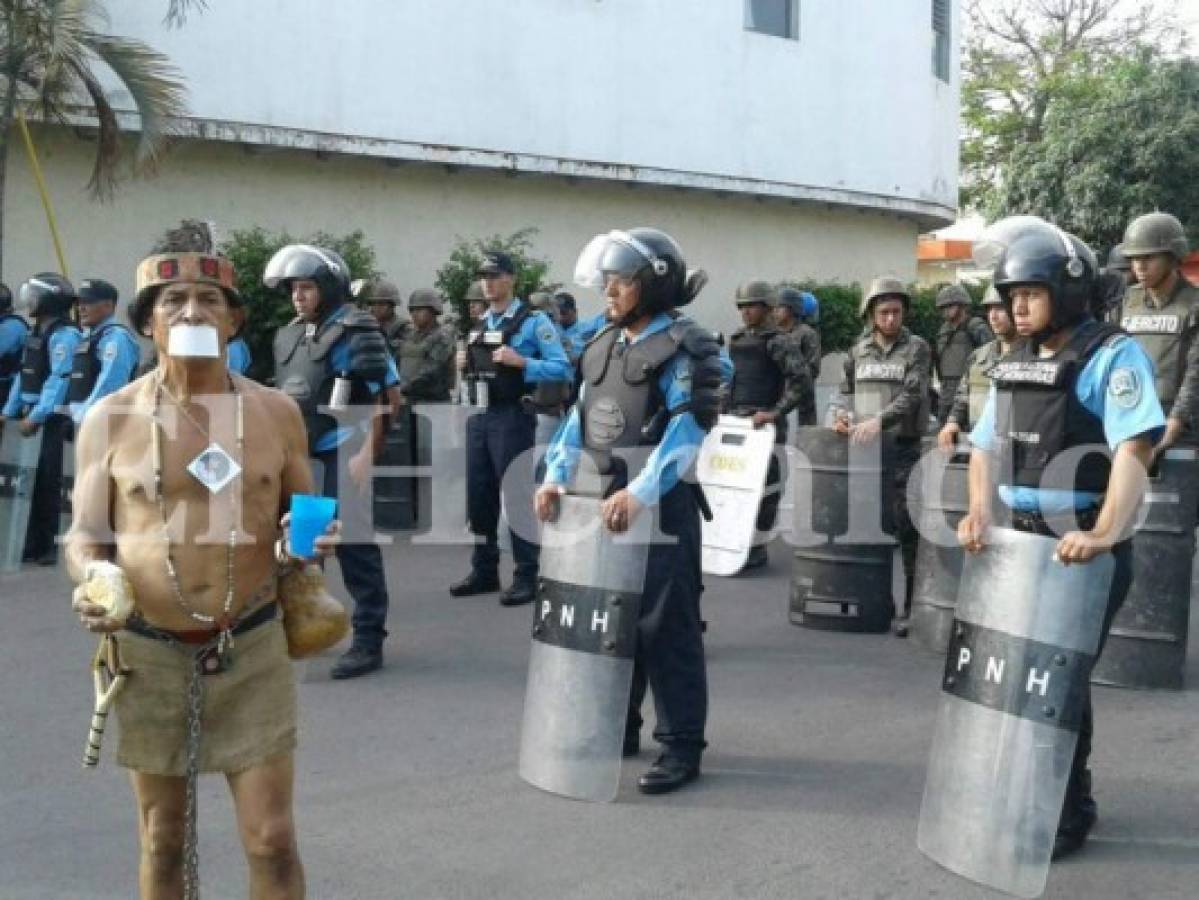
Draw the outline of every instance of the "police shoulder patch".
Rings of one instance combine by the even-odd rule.
[[[1114,402],[1122,408],[1129,409],[1136,407],[1140,403],[1142,388],[1140,379],[1135,370],[1127,367],[1120,367],[1113,370],[1109,378],[1108,391]]]
[[[552,326],[546,325],[539,329],[537,335],[539,340],[544,343],[550,342],[555,338],[555,333]]]
[[[117,357],[119,349],[115,340],[106,345],[102,353],[102,361],[112,361]]]

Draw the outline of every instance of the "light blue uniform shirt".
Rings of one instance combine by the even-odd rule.
[[[24,409],[28,409],[27,416],[31,422],[42,424],[66,399],[75,350],[82,339],[82,334],[74,324],[63,324],[55,330],[49,340],[49,355],[51,368],[40,393],[31,393],[22,390],[20,373],[15,378],[3,411],[7,418],[19,418]]]
[[[110,327],[114,317],[110,316],[86,332],[85,337],[107,328],[92,352],[97,353],[102,365],[94,386],[87,399],[81,403],[71,403],[69,407],[71,417],[76,424],[81,423],[85,415],[99,400],[121,388],[132,380],[140,359],[140,349],[136,341],[128,330],[122,327]]]
[[[525,384],[568,381],[572,378],[572,367],[564,349],[556,327],[550,318],[543,312],[535,311],[526,318],[510,342],[512,349],[526,359],[526,364],[522,374]],[[502,315],[496,316],[488,308],[481,320],[481,326],[487,330],[499,330],[523,307],[523,301],[514,298]]]
[[[1156,441],[1164,429],[1165,418],[1154,389],[1154,369],[1151,361],[1136,341],[1126,336],[1120,336],[1095,351],[1076,380],[1074,393],[1084,408],[1102,420],[1106,442],[1113,453],[1124,441],[1143,436]],[[1047,515],[1092,508],[1099,502],[1100,494],[1059,489],[1039,489],[1022,486],[1000,485],[998,489],[1000,499],[1011,508],[1023,512],[1040,512]],[[995,448],[996,388],[992,385],[984,410],[969,438],[974,446],[987,452]]]
[[[244,338],[237,337],[228,343],[226,351],[228,369],[237,374],[245,375],[252,361],[252,355]]]
[[[603,312],[587,319],[577,319],[575,323],[568,327],[558,326],[559,335],[565,351],[573,366],[577,364],[580,356],[585,346],[607,323],[607,318]]]
[[[26,338],[30,330],[28,323],[19,316],[7,315],[0,322],[0,358],[12,355],[19,358],[22,354]]]
[[[688,411],[670,418],[661,440],[650,454],[641,471],[628,485],[629,492],[645,506],[656,505],[661,497],[677,485],[681,473],[688,470],[697,456],[706,434]],[[583,445],[579,416],[585,384],[580,395],[580,403],[573,407],[551,442],[546,455],[546,472],[544,480],[547,484],[569,485],[573,479]],[[658,380],[658,386],[669,411],[691,402],[691,357],[680,350],[663,367]],[[636,343],[671,326],[675,320],[661,313],[631,342]]]
[[[324,435],[315,445],[315,452],[324,453],[339,447],[351,438],[356,430],[363,431],[369,429],[369,421],[357,426],[340,426]],[[330,368],[332,372],[348,371],[350,364],[349,334],[341,338],[328,354]],[[382,383],[365,382],[373,397],[383,390],[399,383],[400,379],[393,359],[389,356],[387,365],[388,370]],[[351,307],[347,304],[340,306],[324,322],[333,322],[345,316]]]

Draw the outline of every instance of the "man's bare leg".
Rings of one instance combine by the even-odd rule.
[[[185,827],[186,781],[183,777],[151,775],[133,772],[131,776],[138,808],[140,848],[139,883],[141,900],[176,900],[183,895],[183,851]]]
[[[292,753],[288,752],[274,757],[250,769],[227,776],[237,815],[239,830],[250,870],[250,900],[301,900],[305,895],[303,870],[299,856],[292,810],[294,770]]]

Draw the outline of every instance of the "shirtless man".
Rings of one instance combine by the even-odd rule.
[[[98,576],[99,560],[116,564],[128,579],[136,609],[125,623],[105,616],[105,608],[77,598],[74,607],[88,631],[115,633],[129,678],[115,702],[120,731],[117,762],[130,769],[140,822],[140,889],[142,898],[196,897],[198,884],[189,856],[194,847],[194,778],[187,777],[192,753],[198,772],[222,772],[228,780],[248,865],[251,898],[301,898],[305,890],[292,813],[293,761],[296,728],[294,680],[276,602],[278,568],[289,562],[285,510],[293,493],[312,493],[305,428],[292,399],[227,370],[224,351],[245,318],[230,261],[210,253],[178,252],[151,256],[138,267],[136,300],[129,306],[133,327],[154,341],[159,363],[153,371],[98,403],[78,432],[74,523],[66,542],[72,578],[82,583]],[[189,710],[200,709],[199,742],[189,741]],[[318,538],[318,554],[329,553],[336,539]]]

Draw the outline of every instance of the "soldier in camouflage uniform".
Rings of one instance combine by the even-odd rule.
[[[400,290],[393,282],[385,280],[356,282],[357,289],[354,293],[354,299],[370,313],[379,323],[393,355],[397,356],[399,347],[412,324],[407,319],[397,314],[397,307],[401,302]]]
[[[778,303],[777,289],[765,281],[752,281],[738,288],[735,301],[744,323],[729,339],[729,350],[734,366],[733,378],[726,404],[726,411],[738,416],[751,417],[755,428],[771,423],[776,428],[776,443],[784,444],[787,430],[786,416],[814,393],[811,371],[798,343],[772,324],[771,311]],[[766,493],[758,513],[757,530],[764,533],[774,528],[782,486],[781,468],[777,454],[772,457],[766,480]],[[766,545],[753,546],[745,567],[752,568],[767,564]]]
[[[845,365],[845,377],[840,393],[852,404],[853,421],[846,410],[838,416],[835,429],[857,444],[874,444],[884,432],[894,437],[893,474],[895,489],[894,519],[905,573],[905,598],[895,628],[897,636],[907,636],[906,621],[910,609],[918,536],[907,507],[906,488],[910,472],[919,459],[921,439],[928,420],[927,400],[932,355],[927,342],[902,325],[911,308],[911,295],[903,283],[894,277],[876,277],[862,301],[861,313],[871,331],[851,346]]]
[[[970,431],[978,421],[987,400],[991,384],[989,373],[994,364],[1011,351],[1020,341],[1011,314],[998,293],[993,287],[989,287],[982,302],[989,326],[997,338],[976,349],[970,356],[965,377],[961,379],[946,423],[937,436],[938,446],[946,453],[954,452],[959,435]]]
[[[444,307],[442,298],[434,289],[422,288],[412,292],[407,303],[412,323],[399,346],[397,354],[400,374],[400,388],[408,404],[450,402],[454,373],[453,364],[454,346],[452,337],[438,321]]]
[[[1196,418],[1199,414],[1199,296],[1199,290],[1184,279],[1180,266],[1188,251],[1187,239],[1178,218],[1166,213],[1156,212],[1141,216],[1128,225],[1122,245],[1123,254],[1130,262],[1138,284],[1128,288],[1118,322],[1142,347],[1154,362],[1156,392],[1167,417],[1166,432],[1155,449],[1158,454],[1176,443],[1197,444],[1199,440]]]
[[[484,295],[481,281],[475,281],[470,284],[465,294],[465,299],[467,303],[468,330],[474,330],[486,311],[488,304]]]
[[[967,370],[967,361],[974,350],[993,340],[994,336],[982,320],[970,315],[971,297],[961,285],[953,284],[945,287],[937,294],[936,305],[943,319],[936,341],[934,361],[940,384],[940,391],[937,418],[942,425],[946,422],[954,400],[959,382]]]
[[[814,383],[819,376],[821,362],[819,333],[809,324],[804,321],[805,309],[805,299],[802,292],[790,287],[783,287],[778,290],[778,305],[773,309],[774,322],[778,329],[790,339],[805,362],[810,375],[807,385],[795,407],[800,428],[816,425],[816,415]]]

